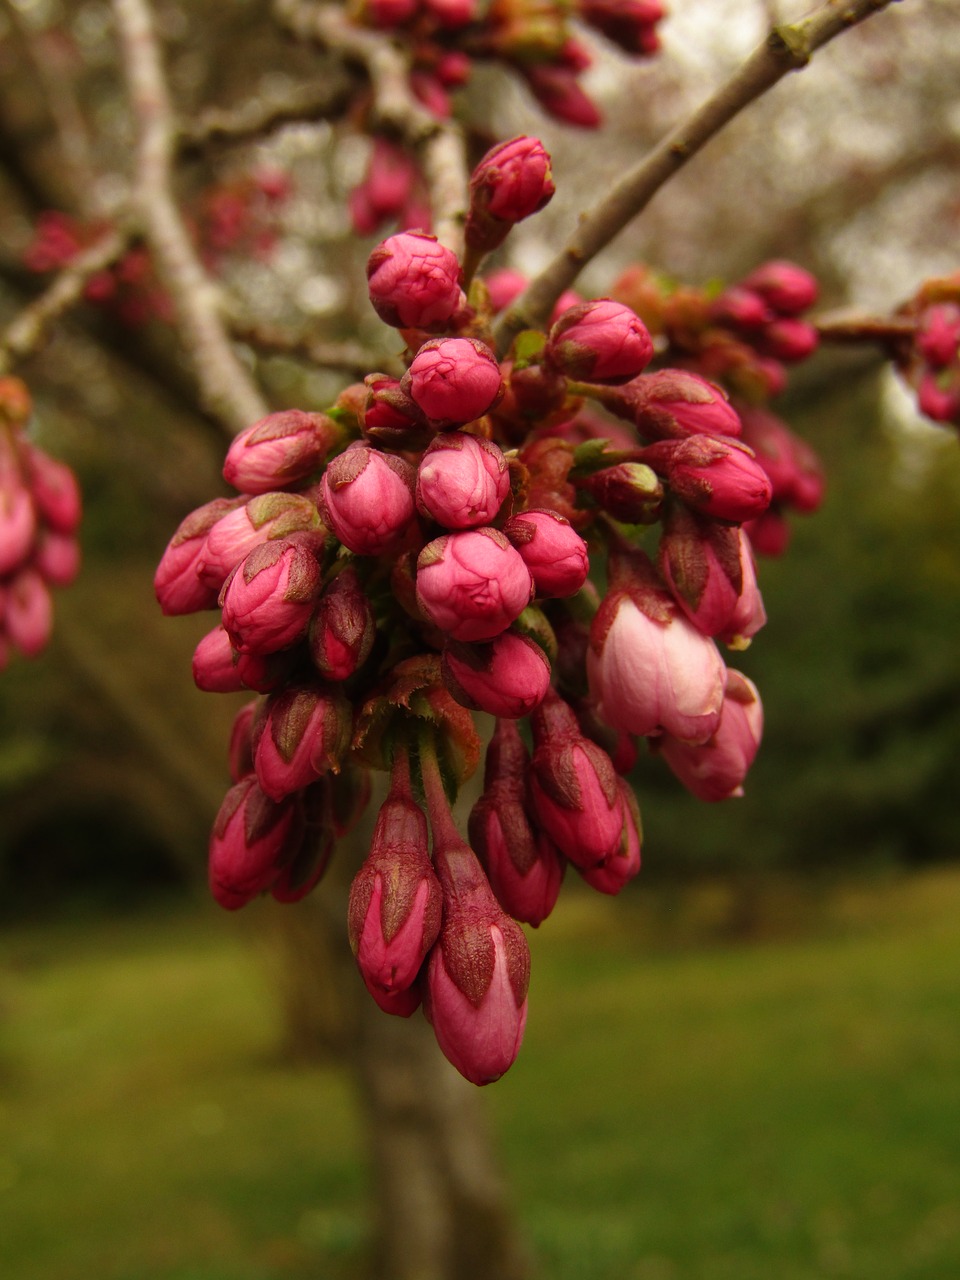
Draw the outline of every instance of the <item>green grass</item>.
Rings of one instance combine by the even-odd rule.
[[[534,966],[529,1027],[521,1058],[505,1079],[488,1091],[520,1213],[548,1280],[955,1280],[960,1270],[960,872],[939,872],[910,880],[838,890],[816,910],[816,922],[782,940],[681,949],[642,893],[620,903],[573,893],[532,940]],[[334,1280],[358,1274],[367,1241],[366,1186],[355,1111],[348,1083],[334,1067],[291,1068],[278,1059],[279,1027],[263,968],[234,921],[210,910],[191,909],[150,919],[18,928],[0,941],[0,1275],[15,1280]]]

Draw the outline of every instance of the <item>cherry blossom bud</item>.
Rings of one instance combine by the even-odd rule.
[[[423,7],[429,15],[435,19],[441,28],[451,30],[459,28],[473,21],[479,16],[478,9],[478,0],[422,0]]]
[[[529,571],[520,556],[502,533],[491,528],[445,535],[426,545],[420,553],[417,565],[417,601],[424,615],[451,638],[467,642],[489,640],[503,632],[520,614],[532,598],[533,582]]]
[[[586,543],[564,517],[552,510],[536,509],[525,511],[506,522],[503,531],[517,551],[533,577],[536,596],[559,598],[575,595],[583,585],[589,571],[589,556]]]
[[[620,844],[602,863],[592,867],[578,868],[581,877],[593,888],[599,892],[613,896],[617,895],[639,872],[641,865],[642,828],[639,809],[633,790],[621,776],[618,785],[623,803],[624,820]]]
[[[433,425],[441,428],[469,423],[479,418],[494,406],[501,396],[503,388],[499,365],[491,349],[479,340],[468,338],[440,338],[430,340],[422,345],[403,379],[401,384]]]
[[[491,310],[496,314],[504,310],[519,297],[528,284],[528,278],[522,273],[512,268],[504,267],[491,272],[485,276],[483,281],[486,287]]]
[[[817,281],[812,275],[795,264],[785,260],[771,260],[758,267],[743,280],[742,285],[756,293],[774,310],[784,316],[794,316],[809,308],[816,302],[819,292]]]
[[[256,546],[277,538],[286,538],[297,532],[304,532],[319,529],[320,521],[316,505],[303,495],[280,492],[260,494],[226,514],[211,527],[197,561],[197,571],[202,581],[219,591],[232,569]]]
[[[526,781],[529,765],[529,754],[512,720],[500,720],[486,752],[484,791],[472,809],[469,820],[470,840],[486,872],[495,895],[505,911],[516,919],[536,927],[550,914],[557,900],[566,864],[548,835],[533,830],[525,805]]]
[[[919,318],[915,342],[918,351],[925,361],[935,369],[945,368],[957,359],[960,345],[960,307],[953,302],[928,307]]]
[[[694,746],[665,735],[660,744],[663,756],[674,773],[687,789],[700,799],[709,802],[716,802],[743,794],[743,782],[757,752],[762,737],[763,712],[759,694],[754,684],[739,672],[730,669],[719,724],[715,733],[706,743]]]
[[[546,359],[570,377],[592,382],[616,385],[626,383],[641,373],[653,357],[653,343],[645,324],[627,307],[608,298],[580,304],[566,311],[550,331],[545,352]]]
[[[259,708],[259,702],[255,699],[242,707],[235,716],[231,730],[228,748],[229,769],[231,780],[235,784],[254,773],[253,748],[253,727]]]
[[[934,421],[943,423],[955,421],[960,411],[960,382],[954,382],[953,385],[942,386],[935,375],[928,373],[922,377],[918,390],[918,406],[921,412]]]
[[[497,902],[475,855],[468,848],[435,850],[435,862],[443,893],[443,920],[438,940],[430,953],[424,1006],[442,1052],[464,1077],[479,1086],[498,1079],[514,1061],[521,1045],[526,1018],[530,963],[526,940],[520,927],[506,915]]]
[[[279,539],[257,547],[241,562],[225,585],[221,594],[224,626],[235,649],[242,653],[264,654],[278,651],[293,644],[305,635],[322,581],[320,567],[312,551],[300,541]]]
[[[657,438],[676,438],[702,434],[721,437],[739,436],[741,429],[740,419],[721,388],[694,373],[675,369],[665,369],[649,375],[644,375],[627,385],[624,410],[612,404],[611,408],[621,416],[632,418],[642,436]]]
[[[441,920],[441,888],[430,861],[426,816],[408,796],[393,792],[380,809],[369,854],[351,886],[348,910],[348,931],[351,946],[367,988],[386,1011],[406,1013],[409,1009],[383,1006],[380,997],[394,995],[411,987],[425,958],[438,937]]]
[[[264,716],[255,733],[255,768],[260,788],[275,802],[309,785],[328,772],[337,772],[350,739],[352,720],[349,703],[340,694],[308,686],[293,686],[271,695],[265,705]]]
[[[766,410],[750,407],[743,410],[743,442],[751,448],[771,483],[773,500],[809,512],[817,509],[823,497],[824,481],[822,467],[814,451],[788,428],[779,418]]]
[[[485,645],[466,645],[455,642],[448,644],[442,656],[441,669],[445,684],[454,697],[461,705],[497,716],[515,719],[526,715],[543,700],[550,683],[550,664],[540,646],[525,636],[505,632]]]
[[[254,778],[246,777],[228,791],[215,821],[210,842],[208,870],[211,893],[220,905],[230,910],[238,909],[266,890],[275,882],[284,863],[296,848],[301,817],[298,805],[291,798],[276,804],[263,793]]]
[[[609,756],[596,744],[582,736],[573,710],[555,694],[550,694],[531,717],[535,745],[530,776],[530,794],[538,822],[565,855],[580,868],[602,863],[619,845],[623,827],[622,799],[619,793],[616,774]]]
[[[660,43],[654,27],[664,17],[665,7],[656,0],[579,0],[579,9],[581,18],[626,52],[635,55],[651,55],[659,49]]]
[[[491,148],[474,170],[470,180],[470,205],[465,228],[466,243],[480,254],[497,248],[513,225],[543,208],[553,196],[555,189],[551,176],[550,157],[540,141],[533,137],[521,136]]]
[[[777,360],[793,363],[807,359],[819,346],[819,335],[815,326],[796,319],[787,318],[773,321],[764,328],[759,344],[764,354]]]
[[[733,286],[724,290],[712,303],[710,309],[711,318],[718,322],[749,330],[761,329],[772,320],[772,312],[760,295],[741,286]]]
[[[325,521],[345,547],[359,555],[376,556],[397,550],[415,522],[414,487],[415,473],[412,466],[402,458],[386,454],[357,442],[332,461],[324,473],[322,484],[322,508]]]
[[[494,442],[462,432],[449,432],[435,438],[422,456],[417,474],[416,501],[421,513],[449,529],[463,529],[490,524],[496,516],[510,489],[510,479],[504,454]]]
[[[38,572],[32,568],[24,568],[8,582],[4,620],[6,635],[12,645],[27,657],[36,657],[46,646],[50,638],[53,622],[52,602],[48,588]]]
[[[303,813],[302,833],[292,848],[292,852],[280,868],[277,877],[269,889],[271,896],[280,903],[294,903],[306,896],[322,878],[334,851],[335,835],[331,819],[332,797],[328,777],[314,783],[301,793]]]
[[[371,301],[377,313],[386,323],[398,328],[417,328],[431,331],[445,328],[462,304],[463,294],[460,285],[460,266],[455,254],[440,244],[434,236],[420,231],[406,231],[388,238],[372,252],[366,266]]]
[[[370,374],[364,381],[369,390],[362,412],[362,430],[367,439],[391,448],[420,448],[425,438],[433,435],[417,405],[401,388],[400,381],[380,374]]]
[[[34,554],[34,565],[49,585],[60,587],[68,586],[75,580],[80,569],[81,555],[79,544],[75,536],[57,533],[51,530],[42,530],[38,537]]]
[[[758,555],[774,558],[781,556],[786,552],[790,541],[791,532],[790,527],[779,506],[775,503],[757,519],[745,523],[742,527],[749,540],[754,552]]]
[[[30,493],[19,481],[13,471],[0,477],[0,574],[7,575],[23,565],[29,556],[36,532],[36,515]]]
[[[234,661],[243,688],[264,694],[272,693],[288,683],[300,656],[295,649],[280,652],[260,653],[250,653],[234,652]]]
[[[679,441],[661,441],[643,450],[642,459],[665,478],[672,492],[700,512],[714,519],[738,522],[755,518],[768,507],[772,494],[772,487],[766,472],[748,448],[734,441],[723,441],[705,435],[691,436]]]
[[[345,681],[360,668],[369,656],[376,634],[375,622],[371,607],[354,568],[348,565],[326,588],[319,599],[310,627],[310,650],[314,666],[325,679],[331,681]]]
[[[318,470],[327,456],[343,439],[343,429],[328,415],[292,409],[271,414],[239,433],[229,447],[223,467],[224,480],[246,494],[263,494],[299,483]]]
[[[28,480],[37,512],[41,519],[55,531],[62,534],[73,534],[79,525],[82,513],[82,500],[79,485],[73,471],[66,465],[35,446],[28,445],[24,451]]]
[[[165,615],[182,615],[213,607],[217,602],[218,591],[200,580],[198,573],[198,567],[202,559],[206,537],[217,521],[236,508],[239,500],[218,498],[193,511],[183,520],[171,539],[158,565],[154,580],[156,597]]]
[[[584,128],[598,128],[602,122],[601,113],[577,82],[576,72],[566,67],[552,65],[534,65],[521,68],[534,95],[549,114],[565,123]]]
[[[659,518],[663,502],[663,487],[652,468],[641,463],[625,462],[597,471],[578,482],[594,499],[599,507],[617,520],[632,524],[651,524]]]
[[[749,541],[742,530],[703,520],[680,507],[675,507],[668,515],[660,545],[660,568],[673,596],[691,623],[704,635],[723,638],[726,642],[741,645],[764,625],[766,616],[759,591]]]
[[[245,687],[238,668],[235,654],[225,629],[220,625],[205,635],[198,644],[193,655],[192,668],[194,682],[199,689],[206,692],[239,692]]]
[[[383,223],[399,217],[411,197],[418,175],[416,164],[406,151],[380,134],[373,138],[371,155],[363,182],[350,193],[348,202],[354,229],[361,234],[372,234]]]
[[[589,686],[603,717],[612,727],[643,736],[666,731],[686,741],[704,742],[717,730],[727,670],[714,643],[678,613],[661,604],[657,618],[642,610],[626,592],[614,591],[607,596],[593,622],[587,664]]]

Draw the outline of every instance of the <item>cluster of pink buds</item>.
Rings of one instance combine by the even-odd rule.
[[[348,829],[365,802],[367,770],[388,770],[393,781],[350,898],[349,934],[364,982],[381,1009],[406,1017],[422,1006],[448,1059],[478,1085],[499,1077],[517,1055],[526,1019],[529,956],[521,925],[539,926],[555,905],[567,865],[595,891],[617,895],[641,868],[641,817],[625,776],[635,765],[642,737],[691,792],[708,802],[739,795],[760,741],[763,713],[755,686],[725,665],[718,644],[744,649],[765,621],[747,525],[763,518],[778,490],[721,387],[686,369],[650,370],[655,344],[634,310],[614,299],[566,299],[545,331],[527,330],[500,356],[494,344],[492,290],[472,272],[515,222],[539,209],[553,191],[549,159],[538,140],[520,137],[487,153],[471,179],[464,260],[423,231],[397,233],[373,250],[367,268],[370,302],[406,345],[402,376],[373,372],[324,412],[278,411],[240,434],[229,448],[223,475],[239,496],[214,500],[185,518],[155,575],[158,599],[168,614],[219,607],[222,618],[196,648],[194,678],[207,691],[250,689],[261,696],[238,715],[230,748],[232,781],[210,841],[210,883],[217,900],[231,909],[264,892],[288,901],[312,889],[327,865],[334,837]],[[469,818],[469,844],[455,826],[449,802],[479,761],[482,746],[471,713],[479,709],[495,717],[482,794]],[[659,545],[652,557],[638,544],[659,524]],[[602,600],[590,575],[607,582]]]
[[[913,320],[912,341],[896,340],[893,345],[894,356],[900,372],[914,390],[921,413],[936,422],[960,427],[960,274],[949,277],[926,281],[915,298],[903,308],[903,314]]]
[[[7,666],[12,649],[32,659],[44,649],[51,635],[53,616],[50,588],[66,586],[74,580],[80,567],[80,551],[76,536],[81,516],[81,494],[72,470],[27,440],[24,430],[32,409],[29,393],[19,378],[0,378],[0,670]]]
[[[208,188],[201,193],[193,220],[198,245],[208,267],[215,271],[225,255],[234,254],[264,260],[269,258],[276,244],[278,233],[278,214],[292,192],[291,178],[283,169],[264,167],[250,172],[243,172],[228,180]]]

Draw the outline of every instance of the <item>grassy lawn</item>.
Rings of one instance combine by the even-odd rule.
[[[514,1070],[488,1092],[520,1212],[548,1280],[955,1280],[960,1270],[960,871],[938,872],[905,880],[839,889],[817,910],[817,923],[778,940],[681,948],[641,893],[620,904],[574,892],[532,940],[534,971],[527,1041]],[[210,908],[194,907],[149,918],[72,922],[9,930],[0,941],[0,1276],[23,1280],[335,1280],[360,1274],[366,1240],[365,1177],[350,1086],[334,1067],[293,1068],[279,1060],[277,1014],[261,963],[235,922]]]

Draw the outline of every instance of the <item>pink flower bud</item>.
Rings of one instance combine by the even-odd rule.
[[[758,691],[751,681],[735,670],[730,670],[719,724],[715,733],[707,742],[697,745],[681,742],[667,735],[661,740],[662,753],[669,766],[686,788],[701,800],[715,802],[743,794],[743,782],[756,754],[762,737],[763,711]]]
[[[241,653],[266,654],[287,648],[305,635],[322,581],[320,567],[313,552],[301,542],[279,539],[257,547],[241,562],[225,585],[221,594],[224,626],[234,648]]]
[[[574,595],[583,585],[589,571],[589,556],[586,543],[564,517],[552,510],[536,509],[525,511],[506,522],[503,531],[517,551],[533,577],[536,596],[559,598]]]
[[[430,16],[435,19],[441,28],[451,30],[459,28],[475,20],[478,16],[478,0],[422,0],[423,7]]]
[[[12,472],[0,479],[0,575],[9,574],[23,565],[29,556],[36,531],[36,518],[34,506],[29,492]]]
[[[165,615],[182,615],[213,607],[217,604],[218,591],[202,581],[197,574],[207,536],[217,522],[238,506],[238,500],[218,498],[193,511],[183,520],[171,539],[156,570],[154,581],[155,595]]]
[[[510,479],[504,454],[494,442],[462,432],[449,432],[435,438],[424,452],[418,468],[416,495],[417,506],[423,514],[449,529],[463,529],[490,524],[496,516],[510,489]]]
[[[219,591],[232,569],[255,547],[270,540],[289,537],[295,533],[319,529],[320,521],[316,505],[304,496],[282,492],[272,492],[257,496],[226,514],[212,526],[197,561],[197,571],[202,581]]]
[[[756,293],[776,311],[785,316],[795,316],[812,306],[817,300],[819,289],[816,279],[812,275],[795,264],[785,260],[771,260],[758,267],[745,278],[742,285]]]
[[[755,518],[765,510],[771,501],[772,487],[765,470],[755,458],[751,450],[735,441],[723,441],[705,435],[691,436],[679,441],[662,441],[647,447],[642,454],[642,460],[664,477],[674,494],[692,507],[711,518],[738,523]]]
[[[711,318],[720,323],[748,330],[760,329],[767,325],[773,317],[770,309],[760,295],[741,286],[733,286],[724,290],[712,303],[710,309]]]
[[[955,421],[960,413],[960,380],[951,380],[945,387],[934,374],[928,373],[922,377],[918,390],[918,406],[921,412],[934,421],[945,423]]]
[[[633,790],[621,776],[618,785],[623,803],[624,819],[620,845],[598,865],[578,869],[581,876],[590,886],[599,892],[613,896],[617,895],[639,872],[641,864],[642,829],[639,808]]]
[[[479,1086],[496,1080],[511,1066],[519,1051],[526,1020],[530,962],[526,940],[519,926],[502,911],[473,852],[466,848],[435,851],[436,866],[443,892],[443,920],[439,937],[430,954],[427,976],[425,1008],[442,1052],[464,1077]]]
[[[346,680],[360,668],[369,656],[376,634],[375,621],[371,607],[354,567],[348,565],[326,588],[320,598],[310,626],[310,648],[313,664],[324,679],[332,682]]]
[[[205,635],[198,644],[193,655],[192,668],[194,682],[200,690],[211,692],[239,692],[245,688],[236,661],[236,656],[222,624]]]
[[[504,310],[519,297],[528,284],[528,279],[524,274],[512,268],[504,267],[491,272],[485,276],[483,281],[486,287],[491,309],[495,314]]]
[[[363,182],[349,194],[348,201],[354,228],[361,234],[371,234],[383,223],[399,217],[411,196],[418,177],[417,165],[405,150],[378,134],[373,140],[371,155]]]
[[[553,196],[555,189],[552,179],[549,155],[538,138],[521,136],[491,148],[474,170],[470,180],[470,205],[465,230],[466,243],[481,254],[487,252],[501,244],[511,226],[543,208]]]
[[[610,404],[611,408],[621,416],[633,418],[641,436],[656,438],[678,438],[700,434],[721,437],[733,437],[741,434],[741,420],[722,389],[696,374],[676,369],[666,369],[638,378],[627,385],[623,408]]]
[[[362,427],[364,435],[375,443],[380,443],[390,448],[411,448],[422,447],[423,439],[431,437],[432,431],[427,425],[417,405],[401,388],[400,381],[380,374],[370,374],[364,381],[369,390],[362,412]]]
[[[242,683],[242,688],[264,694],[271,693],[286,685],[289,681],[301,655],[294,649],[280,652],[260,653],[244,653],[233,651],[238,676]]]
[[[453,642],[447,645],[442,657],[441,670],[447,688],[461,705],[500,717],[515,719],[526,715],[543,700],[550,683],[550,664],[540,646],[526,637],[505,631],[485,645],[466,645]]]
[[[486,872],[495,895],[505,911],[516,919],[536,927],[550,914],[557,900],[566,865],[548,835],[533,830],[525,805],[529,755],[514,722],[500,719],[487,751],[483,793],[472,809],[469,821],[470,839]]]
[[[615,728],[639,735],[654,735],[664,730],[686,741],[704,741],[717,730],[726,676],[725,666],[713,641],[701,634],[683,617],[660,602],[659,618],[640,609],[629,594],[613,591],[607,596],[595,618],[586,662],[590,688],[604,719]]]
[[[224,480],[246,494],[263,494],[299,483],[318,470],[329,453],[342,439],[343,431],[327,414],[306,412],[293,409],[271,414],[239,433],[229,446],[223,469]]]
[[[923,359],[935,369],[944,368],[957,359],[960,346],[960,306],[954,303],[946,303],[928,307],[919,317],[916,340],[916,347]]]
[[[454,253],[443,246],[433,236],[421,231],[407,231],[388,238],[372,252],[366,266],[371,301],[378,314],[386,323],[398,328],[417,328],[431,331],[445,328],[462,304],[463,296],[459,281],[460,265]]]
[[[53,586],[62,587],[70,585],[76,578],[80,570],[81,555],[79,543],[73,535],[62,534],[47,530],[42,530],[38,538],[34,556],[34,564],[47,583]]]
[[[41,576],[32,568],[24,568],[9,581],[4,614],[4,625],[7,637],[12,645],[27,657],[36,657],[46,646],[50,638],[53,622],[52,603],[49,591]]]
[[[583,478],[579,483],[594,499],[600,508],[618,520],[633,524],[649,524],[658,520],[663,503],[663,486],[650,466],[634,462],[624,462],[601,470]]]
[[[626,52],[635,55],[651,55],[659,49],[659,39],[654,28],[664,15],[666,8],[657,0],[580,0],[580,15],[584,21],[593,27]]]
[[[324,474],[322,484],[322,511],[326,523],[345,547],[359,555],[374,556],[396,551],[415,522],[414,486],[415,474],[412,466],[402,458],[387,454],[357,442],[332,461]]]
[[[238,909],[269,888],[276,880],[283,865],[295,850],[299,835],[300,815],[298,804],[289,799],[277,804],[264,795],[253,777],[247,777],[228,791],[215,821],[210,841],[208,871],[211,893],[220,905],[230,910]]]
[[[548,114],[565,123],[584,128],[598,128],[602,122],[601,113],[577,82],[577,72],[565,67],[544,64],[523,67],[522,71],[534,95]]]
[[[253,727],[259,708],[259,700],[255,699],[242,707],[235,716],[231,730],[228,748],[229,769],[231,780],[235,784],[254,773],[253,750]]]
[[[824,487],[823,471],[818,458],[812,449],[798,437],[775,415],[765,410],[751,407],[742,410],[743,442],[750,447],[770,480],[773,500],[809,512],[816,510],[822,500]]]
[[[622,799],[619,793],[616,774],[609,756],[599,746],[582,735],[572,709],[555,694],[550,694],[531,716],[535,745],[530,776],[530,795],[538,822],[565,855],[580,868],[603,862],[619,845],[623,827]]]
[[[337,772],[348,745],[352,727],[351,707],[341,695],[314,687],[296,686],[270,696],[265,706],[264,716],[255,730],[255,768],[260,788],[275,802],[309,785],[330,771]]]
[[[433,425],[441,428],[469,423],[481,417],[497,403],[503,391],[500,369],[495,356],[488,346],[478,340],[469,338],[441,338],[430,340],[422,345],[403,379],[401,384]]]
[[[793,363],[807,359],[819,346],[819,335],[815,326],[796,319],[786,318],[773,321],[765,327],[759,339],[759,345],[764,354],[777,360]]]
[[[789,545],[791,533],[790,526],[778,505],[774,504],[757,519],[746,523],[742,527],[744,532],[748,537],[752,548],[757,555],[774,558],[781,556],[785,553]]]
[[[29,484],[37,511],[41,519],[55,531],[62,534],[73,534],[79,525],[82,513],[82,498],[76,477],[69,467],[35,446],[26,446],[25,454]]]
[[[533,580],[522,559],[503,534],[491,528],[445,535],[426,545],[420,553],[417,565],[417,600],[422,611],[438,628],[454,639],[468,642],[492,639],[505,630],[520,614],[532,598]]]
[[[548,361],[571,377],[592,382],[616,385],[625,383],[641,373],[653,357],[653,343],[645,324],[627,307],[608,298],[580,304],[565,312],[550,331],[545,352]]]
[[[721,636],[727,643],[741,643],[754,635],[765,623],[766,617],[759,591],[749,542],[742,530],[701,519],[677,506],[667,519],[660,545],[660,568],[673,596],[690,622],[705,636]]]
[[[348,930],[350,943],[366,986],[379,1004],[381,995],[391,996],[411,988],[426,956],[438,937],[441,921],[441,888],[429,857],[426,815],[408,796],[392,792],[380,810],[369,855],[351,885],[348,913]]]
[[[287,904],[299,901],[313,889],[322,877],[334,851],[335,835],[331,821],[332,797],[328,786],[329,778],[324,778],[308,787],[302,794],[303,816],[302,833],[292,848],[292,852],[280,868],[277,877],[268,890],[276,901]]]

